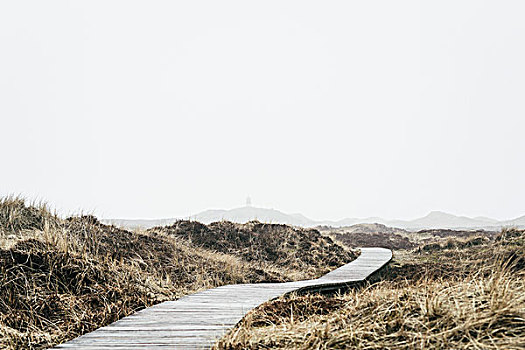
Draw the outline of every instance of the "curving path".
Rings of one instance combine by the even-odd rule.
[[[392,257],[392,251],[382,248],[361,248],[361,255],[355,260],[317,279],[294,282],[227,285],[186,296],[174,301],[169,301],[147,308],[107,326],[58,346],[57,349],[202,349],[211,348],[216,340],[237,324],[248,311],[269,300],[290,292],[322,291],[339,289],[354,283],[363,281],[390,261]]]

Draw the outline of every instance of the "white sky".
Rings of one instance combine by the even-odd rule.
[[[525,215],[525,1],[148,1],[89,1],[4,1],[0,2],[0,195],[13,193],[45,200],[63,212],[89,211],[104,217],[140,218],[186,216],[208,208],[229,208],[243,205],[248,193],[256,206],[272,207],[288,212],[300,212],[315,219],[372,216],[414,218],[434,209],[473,216],[484,215],[502,219]]]

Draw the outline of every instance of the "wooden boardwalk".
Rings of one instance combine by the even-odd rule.
[[[137,312],[116,322],[56,347],[58,349],[208,349],[223,335],[240,321],[248,311],[267,301],[293,291],[319,291],[339,289],[353,283],[363,281],[390,261],[392,254],[390,250],[382,248],[361,248],[361,255],[355,260],[317,279],[294,282],[227,285],[186,296],[174,301],[165,302]]]

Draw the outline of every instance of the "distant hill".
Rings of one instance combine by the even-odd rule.
[[[506,221],[503,222],[505,226],[510,226],[525,227],[525,215],[515,219]]]
[[[269,223],[286,224],[294,226],[308,227],[317,226],[316,221],[310,219],[301,214],[286,214],[275,209],[259,208],[248,206],[227,210],[223,210],[217,209],[207,210],[192,216],[180,219],[188,219],[200,222],[206,224],[223,220],[240,223],[245,223],[249,221],[256,220]],[[109,219],[103,220],[104,223],[111,224],[118,226],[132,228],[143,228],[145,229],[157,226],[163,226],[170,225],[178,220],[177,218],[170,218],[166,219]]]
[[[246,206],[227,210],[217,209],[204,211],[189,217],[182,218],[150,219],[131,220],[127,219],[112,219],[102,220],[106,223],[129,228],[150,228],[156,226],[163,226],[171,224],[179,219],[189,219],[201,222],[205,224],[223,220],[241,223],[256,220],[263,222],[285,224],[304,227],[324,226],[339,227],[350,226],[358,224],[378,224],[410,230],[430,229],[434,228],[453,229],[477,229],[498,230],[502,227],[513,226],[520,228],[525,228],[525,215],[512,220],[500,221],[485,217],[478,217],[472,218],[464,216],[460,216],[438,211],[434,211],[423,217],[412,220],[389,220],[378,217],[360,218],[347,218],[336,221],[319,221],[313,220],[301,214],[289,214],[273,209]]]
[[[280,211],[274,209],[260,208],[248,206],[227,210],[208,210],[197,214],[191,217],[191,219],[207,224],[212,222],[224,220],[243,223],[254,220],[262,222],[285,224],[296,226],[315,226],[316,222],[300,214],[286,214]]]
[[[483,217],[478,217],[472,218],[464,216],[460,216],[438,211],[432,211],[426,216],[412,220],[391,220],[374,217],[361,219],[355,218],[349,218],[331,223],[327,222],[323,224],[336,227],[349,226],[364,223],[374,223],[411,230],[430,229],[434,228],[451,229],[477,229],[498,230],[502,227],[511,226],[515,226],[521,228],[525,227],[525,216],[520,217],[512,220],[504,221],[499,221],[491,218]]]
[[[498,226],[498,222],[499,221],[487,218],[471,218],[463,216],[458,216],[438,211],[433,211],[426,216],[421,218],[410,221],[397,221],[398,226],[400,227],[412,229],[427,228],[474,228],[483,227]]]

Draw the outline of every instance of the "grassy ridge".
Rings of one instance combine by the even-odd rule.
[[[462,349],[523,349],[525,341],[525,231],[505,230],[494,240],[476,238],[449,240],[441,244],[434,243],[411,252],[398,252],[393,263],[378,276],[379,282],[358,290],[352,290],[345,294],[332,296],[315,295],[286,297],[265,304],[248,314],[241,324],[222,339],[217,348],[222,349],[264,349],[268,348],[291,349],[441,349],[445,348]]]
[[[237,242],[239,250],[223,252],[221,248],[213,249],[213,245],[193,244],[189,237],[173,234],[161,228],[155,230],[134,232],[102,224],[94,216],[80,216],[62,219],[50,212],[45,205],[29,205],[20,198],[9,197],[0,200],[0,348],[45,348],[70,339],[110,323],[137,310],[165,300],[171,300],[192,292],[225,284],[287,281],[311,275],[321,275],[325,269],[315,268],[300,270],[304,265],[284,266],[277,257],[282,256],[280,245],[273,246],[275,255],[263,258],[255,255],[248,259],[242,252],[250,249],[251,242],[257,241],[259,236],[244,229],[245,234],[254,236],[250,241]],[[332,242],[323,241],[335,251],[342,249],[345,254],[335,263],[340,265],[353,259],[355,255]],[[295,256],[306,255],[299,244],[286,252]],[[273,241],[278,242],[284,238],[274,231]],[[190,236],[195,228],[190,228],[186,233]],[[231,228],[235,224],[220,223]],[[292,242],[298,239],[288,236]]]
[[[256,261],[270,263],[282,269],[287,269],[294,275],[294,279],[305,279],[316,278],[356,258],[356,253],[337,244],[329,237],[322,235],[316,229],[307,229],[278,224],[267,224],[254,221],[243,224],[222,221],[206,225],[197,222],[185,221],[179,221],[170,226],[159,228],[153,228],[148,232],[164,234],[168,236],[188,240],[192,245],[240,257],[244,260],[250,262]]]

